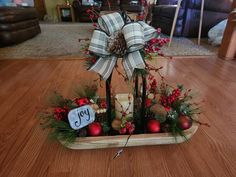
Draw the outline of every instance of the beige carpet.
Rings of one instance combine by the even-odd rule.
[[[69,57],[80,57],[84,55],[81,51],[82,44],[78,42],[78,38],[90,38],[92,34],[93,28],[91,23],[63,23],[61,24],[40,24],[42,33],[31,39],[17,45],[1,48],[0,49],[0,59],[10,59],[31,58],[35,59],[42,58],[49,58],[55,56],[62,58],[66,56]],[[196,39],[179,38],[175,37],[170,48],[166,47],[163,48],[163,53],[167,56],[209,56],[216,55],[218,48],[212,46],[207,44],[207,39],[203,39],[201,46],[196,45]]]

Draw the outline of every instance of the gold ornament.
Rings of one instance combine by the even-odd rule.
[[[164,117],[166,117],[167,113],[164,107],[158,103],[154,105],[150,108],[150,111],[157,115]]]
[[[159,103],[160,103],[161,94],[160,96],[160,94],[156,94],[155,97],[156,102]]]
[[[115,130],[119,131],[121,128],[122,120],[118,118],[117,118],[113,120],[112,124],[112,128]]]

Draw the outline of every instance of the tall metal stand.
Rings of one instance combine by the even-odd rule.
[[[139,84],[139,80],[138,76],[135,76],[135,97],[137,100],[138,96],[138,89],[139,85],[137,84]]]
[[[142,76],[142,96],[141,111],[141,119],[142,127],[143,131],[145,129],[146,121],[146,84],[147,86],[146,76]]]
[[[178,0],[177,7],[175,13],[174,19],[172,25],[170,36],[170,40],[168,46],[169,47],[170,47],[172,40],[175,28],[178,16],[181,5],[182,0]]]
[[[111,84],[112,74],[110,76],[106,81],[106,96],[107,112],[107,119],[108,125],[111,125],[112,121],[111,110],[111,86],[110,88]]]
[[[198,45],[200,45],[201,40],[202,26],[203,19],[204,5],[205,4],[204,0],[202,0],[201,7],[200,19],[199,26],[198,40]]]

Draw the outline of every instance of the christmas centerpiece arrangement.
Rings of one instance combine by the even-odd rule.
[[[101,98],[97,93],[99,84],[95,83],[83,86],[76,92],[77,96],[72,99],[65,98],[56,92],[49,98],[51,107],[41,114],[42,123],[45,128],[50,128],[50,136],[54,137],[60,141],[63,145],[73,149],[88,149],[114,147],[180,143],[190,138],[196,131],[200,123],[197,119],[197,116],[200,112],[198,103],[193,102],[192,98],[191,90],[185,88],[181,85],[172,86],[168,84],[160,72],[162,67],[157,68],[151,65],[149,61],[156,55],[162,55],[160,48],[168,42],[168,39],[160,37],[160,31],[155,29],[142,21],[133,22],[125,13],[114,12],[109,14],[103,15],[98,18],[98,26],[94,31],[89,46],[86,50],[88,55],[86,59],[86,66],[88,66],[88,71],[93,71],[99,74],[100,78],[99,82],[105,81],[106,87],[106,98]],[[111,83],[113,71],[117,71],[120,76],[124,78],[124,82],[132,85],[134,89],[131,93],[121,93],[111,94]],[[117,62],[119,59],[122,63],[122,73]],[[152,73],[158,73],[158,77]]]

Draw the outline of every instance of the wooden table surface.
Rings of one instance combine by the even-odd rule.
[[[184,177],[231,177],[236,176],[236,61],[225,61],[213,58],[204,59],[197,58],[191,59],[185,59],[166,60],[166,59],[155,61],[155,65],[164,66],[162,73],[166,76],[170,83],[183,83],[189,88],[196,90],[200,98],[204,98],[205,102],[202,115],[200,117],[201,121],[207,122],[211,124],[210,128],[204,127],[200,127],[198,131],[189,142],[177,145],[169,145],[127,148],[122,156],[113,161],[112,158],[118,149],[86,150],[68,150],[58,143],[48,140],[47,135],[48,131],[43,131],[39,125],[39,121],[35,118],[37,113],[43,105],[46,97],[49,92],[56,89],[64,95],[71,97],[73,88],[81,83],[97,77],[92,73],[86,72],[81,61],[77,60],[56,60],[52,61],[18,60],[0,60],[0,156],[0,177],[7,177],[106,177],[157,177],[161,176],[165,177],[169,176]],[[116,79],[114,79],[113,90],[117,92],[127,89],[124,83],[119,81],[120,77],[115,74]],[[104,90],[99,91],[103,94]]]

